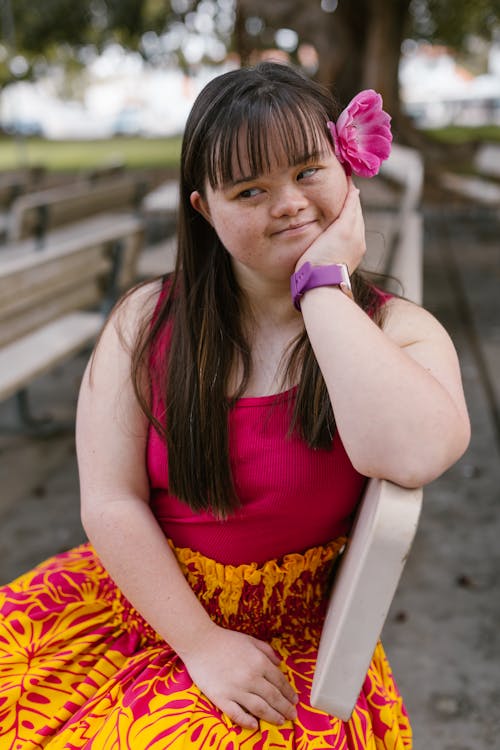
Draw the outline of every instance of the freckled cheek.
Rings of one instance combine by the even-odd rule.
[[[223,243],[225,245],[231,235],[231,222],[230,218],[226,217],[223,212],[218,212],[212,209],[212,223],[215,230],[217,234]]]
[[[247,256],[251,254],[251,243],[249,243],[251,233],[249,229],[234,217],[220,217],[220,221],[214,221],[214,226],[220,239],[229,252],[239,254],[241,254],[243,250]]]
[[[335,220],[339,217],[345,202],[347,194],[347,188],[345,191],[336,189],[336,191],[332,191],[330,199],[328,202],[324,202],[324,211],[325,215],[330,222]]]

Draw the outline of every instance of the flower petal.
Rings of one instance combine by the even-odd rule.
[[[363,177],[371,177],[376,175],[380,168],[381,160],[374,154],[368,152],[364,152],[350,157],[349,162],[353,172],[357,175]]]
[[[340,115],[336,123],[327,123],[331,134],[335,153],[346,168],[361,176],[374,176],[380,170],[380,163],[388,157],[390,153],[392,137],[390,126],[391,118],[382,108],[382,99],[381,95],[370,89],[358,93]]]

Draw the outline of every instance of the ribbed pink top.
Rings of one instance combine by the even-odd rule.
[[[147,459],[151,486],[151,507],[166,535],[178,546],[192,548],[225,564],[259,563],[324,543],[348,531],[352,515],[366,480],[352,467],[337,432],[334,437],[332,450],[311,450],[297,435],[287,438],[290,399],[294,397],[294,390],[275,396],[240,399],[229,414],[230,460],[241,508],[226,520],[220,521],[209,513],[195,513],[168,491],[168,459],[165,445],[154,429],[150,430]]]
[[[151,488],[150,499],[152,510],[165,533],[178,547],[188,547],[225,564],[259,563],[324,543],[348,532],[356,506],[367,479],[353,468],[337,431],[334,436],[331,450],[312,450],[296,435],[287,438],[291,408],[296,388],[271,396],[240,399],[230,411],[229,420],[230,463],[241,507],[225,521],[218,520],[210,513],[195,513],[183,502],[169,492],[167,449],[155,429],[150,428],[147,449],[147,464]],[[161,395],[153,388],[153,413],[162,422],[164,411]],[[165,330],[160,338],[159,347],[168,346],[169,332]],[[380,304],[384,304],[392,296],[379,290]],[[153,360],[161,353],[157,348]],[[166,292],[166,283],[159,302]]]

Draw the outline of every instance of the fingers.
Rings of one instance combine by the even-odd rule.
[[[233,722],[244,728],[253,729],[258,729],[258,721],[255,716],[248,712],[237,703],[233,701],[230,701],[226,704],[221,703],[220,707]]]
[[[269,644],[256,639],[255,642],[264,655],[269,658],[269,662],[264,665],[264,672],[262,678],[255,680],[251,690],[252,696],[245,704],[246,708],[256,715],[272,723],[282,724],[286,719],[295,720],[297,715],[295,706],[298,700],[296,693],[279,667],[281,660]]]
[[[264,641],[254,638],[253,640],[255,644],[272,662],[278,666],[281,662],[280,657],[276,653],[270,644]]]
[[[346,221],[351,222],[353,216],[360,217],[362,218],[362,212],[360,198],[360,191],[351,180],[342,211],[336,221],[348,220]]]
[[[280,710],[272,705],[268,700],[264,699],[261,695],[253,694],[240,696],[240,702],[228,701],[225,705],[222,701],[220,707],[233,722],[245,728],[252,729],[257,729],[259,719],[275,725],[282,725],[288,720],[293,720],[297,718],[297,713],[295,707],[292,712],[288,707],[286,710]]]
[[[326,265],[334,263],[346,263],[351,274],[359,266],[366,251],[366,242],[364,221],[358,189],[350,178],[347,191],[341,211],[336,217],[309,246],[297,262],[296,269],[308,261],[314,265]]]
[[[279,668],[276,669],[270,666],[264,670],[264,678],[276,688],[287,701],[294,705],[298,699],[294,690],[283,673]],[[281,660],[269,643],[255,639],[256,644],[265,655],[268,656],[273,663],[277,668],[281,664]]]
[[[345,258],[350,272],[356,269],[362,260],[366,250],[365,224],[360,199],[360,192],[350,178],[349,187],[344,206],[338,218],[333,224],[331,228],[330,239],[335,242],[334,237],[345,251]]]
[[[269,644],[247,635],[221,628],[212,633],[212,637],[204,642],[202,649],[185,657],[188,670],[193,680],[214,704],[224,711],[233,722],[243,727],[254,729],[258,726],[257,719],[262,719],[274,724],[282,724],[288,720],[294,720],[297,715],[295,705],[298,701],[297,695],[280,669],[281,660]]]
[[[283,723],[286,719],[294,721],[297,717],[296,706],[297,698],[288,683],[286,683],[288,690],[286,691],[290,697],[286,696],[283,687],[276,687],[273,683],[264,678],[255,685],[254,697],[258,699],[258,705],[262,704],[266,714],[256,713],[254,707],[248,706],[256,716],[258,715],[273,723]]]
[[[294,690],[280,669],[268,669],[264,675],[265,678],[270,685],[284,698],[288,705],[292,704],[292,708],[297,703],[298,699]]]
[[[271,696],[268,689],[261,687],[259,694],[249,694],[241,698],[241,702],[246,710],[252,715],[260,719],[276,725],[282,725],[288,720],[293,721],[297,716],[296,709],[290,706],[279,708],[272,703],[274,696]],[[280,705],[279,700],[276,695],[278,706]],[[265,693],[266,697],[262,694]]]
[[[294,721],[297,717],[296,708],[287,700],[283,696],[279,690],[264,679],[254,685],[255,692],[242,692],[237,696],[237,700],[229,701],[225,704],[221,701],[220,706],[233,721],[241,726],[249,728],[257,728],[257,719],[264,720],[272,724],[283,725],[287,720]]]

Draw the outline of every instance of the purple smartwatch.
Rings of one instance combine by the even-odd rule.
[[[344,284],[348,292],[351,292],[351,284],[347,265],[344,263],[320,266],[312,266],[308,261],[302,265],[298,271],[292,274],[290,282],[293,303],[297,310],[300,310],[300,300],[304,293],[311,289],[323,286],[337,286]]]

